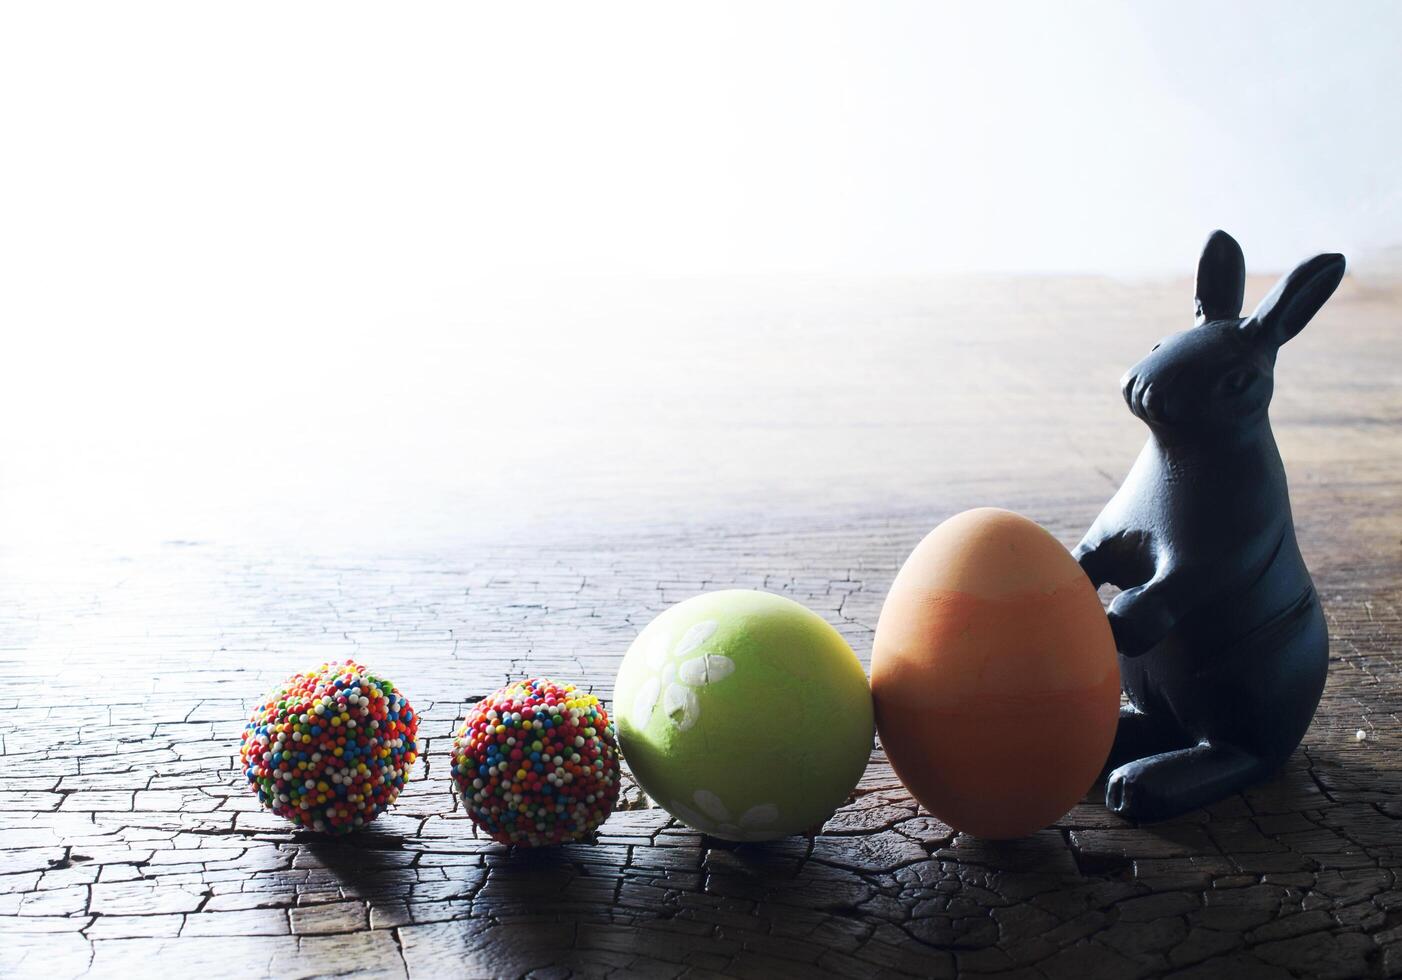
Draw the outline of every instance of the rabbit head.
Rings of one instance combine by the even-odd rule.
[[[1197,270],[1196,327],[1164,338],[1121,378],[1122,392],[1132,412],[1156,431],[1223,431],[1253,423],[1263,417],[1273,392],[1273,368],[1278,348],[1302,330],[1338,286],[1345,270],[1344,256],[1326,253],[1307,260],[1283,278],[1249,317],[1241,318],[1245,278],[1244,260],[1239,244],[1220,229],[1208,238]]]

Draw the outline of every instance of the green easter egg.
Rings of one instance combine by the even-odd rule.
[[[843,803],[863,773],[873,745],[874,717],[869,683],[857,656],[837,631],[814,612],[788,598],[751,590],[727,590],[695,596],[664,611],[643,630],[626,653],[615,684],[614,714],[623,757],[643,789],[672,815],[703,833],[735,841],[758,841],[799,833],[821,824]]]

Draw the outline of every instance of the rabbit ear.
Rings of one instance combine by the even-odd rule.
[[[1316,256],[1302,263],[1282,279],[1240,327],[1251,336],[1279,347],[1299,333],[1334,292],[1343,277],[1346,263],[1343,254],[1328,253]]]
[[[1244,297],[1245,269],[1243,253],[1238,243],[1226,231],[1216,230],[1209,237],[1204,246],[1197,270],[1195,310],[1197,324],[1212,320],[1234,319],[1240,316]]]

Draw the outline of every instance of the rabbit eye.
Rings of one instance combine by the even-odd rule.
[[[1225,377],[1223,383],[1223,390],[1229,395],[1238,395],[1245,391],[1255,379],[1254,373],[1246,370],[1239,370],[1232,372]]]

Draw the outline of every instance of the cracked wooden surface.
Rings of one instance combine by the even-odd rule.
[[[536,853],[512,852],[477,835],[451,794],[446,767],[451,728],[472,698],[527,672],[582,682],[607,700],[620,656],[638,629],[667,605],[700,591],[728,587],[767,588],[803,602],[836,624],[865,661],[884,592],[906,552],[942,516],[987,502],[1021,509],[1073,544],[1140,441],[1104,370],[1151,339],[1158,320],[1127,318],[1133,341],[1104,340],[1078,320],[1082,345],[1015,362],[980,404],[985,430],[953,436],[945,469],[918,462],[916,486],[894,488],[910,468],[878,451],[854,463],[866,476],[836,490],[775,488],[776,508],[757,501],[679,521],[661,505],[643,515],[591,501],[558,507],[555,525],[465,536],[440,546],[310,548],[287,541],[161,541],[75,550],[7,549],[0,587],[0,750],[0,972],[8,976],[107,976],[168,971],[295,977],[354,971],[383,976],[947,976],[982,973],[1033,977],[1386,976],[1402,974],[1402,765],[1401,761],[1402,524],[1396,511],[1402,457],[1398,296],[1345,289],[1327,320],[1335,338],[1308,348],[1282,383],[1277,417],[1304,551],[1325,601],[1332,639],[1330,682],[1312,730],[1279,778],[1175,822],[1136,828],[1108,814],[1092,794],[1055,826],[1018,843],[988,843],[956,834],[913,804],[878,751],[854,796],[817,835],[752,846],[710,840],[673,822],[631,787],[594,842]],[[323,841],[260,811],[234,761],[241,726],[260,695],[295,668],[352,655],[398,683],[420,712],[425,751],[398,806],[353,840]],[[1074,294],[1083,310],[1137,296],[1150,310],[1171,292],[1083,283]],[[998,330],[954,349],[950,371],[986,370]],[[961,390],[925,390],[932,414],[971,418]],[[1078,370],[1096,379],[1093,395],[1053,398],[1057,379]],[[977,452],[1027,432],[1015,459]],[[1042,326],[1045,309],[1025,320],[1005,311],[1008,334]],[[931,315],[921,312],[891,329],[921,331]],[[1070,423],[1089,436],[1067,442],[1060,430]],[[815,410],[790,396],[791,419]],[[889,419],[877,442],[900,441]]]

